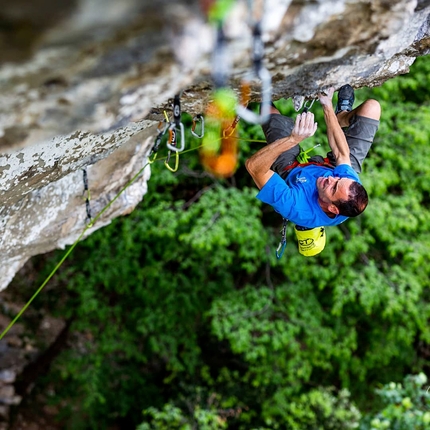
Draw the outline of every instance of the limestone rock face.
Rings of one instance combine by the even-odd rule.
[[[0,289],[5,288],[19,268],[31,256],[73,243],[83,230],[86,217],[82,169],[87,169],[92,198],[92,211],[96,215],[145,164],[156,134],[156,127],[163,110],[171,111],[171,100],[176,93],[182,92],[181,107],[192,115],[203,112],[212,88],[211,71],[222,63],[229,72],[229,83],[237,92],[242,79],[252,66],[251,53],[252,32],[249,24],[261,17],[265,47],[265,64],[272,78],[274,99],[293,96],[312,98],[323,88],[350,83],[355,87],[379,85],[387,79],[406,72],[416,57],[429,53],[430,39],[429,21],[430,0],[272,0],[236,1],[226,16],[224,27],[227,38],[226,56],[216,63],[211,62],[217,33],[208,21],[205,12],[212,0],[151,1],[147,0],[31,0],[0,1],[0,136]],[[145,193],[150,168],[144,170],[135,183],[122,194],[87,233],[107,224],[111,218],[131,212]],[[252,100],[260,100],[260,86],[256,81],[252,87]]]
[[[25,194],[16,203],[12,197],[7,201],[14,202],[4,207],[0,227],[2,231],[1,239],[2,259],[0,280],[6,285],[12,280],[14,275],[31,256],[73,243],[80,235],[90,221],[87,215],[97,216],[108,203],[113,200],[126,183],[144,167],[148,147],[152,142],[153,129],[149,127],[142,132],[128,136],[121,147],[95,164],[78,163],[75,170],[70,170],[67,174],[55,176],[52,182],[43,179],[43,186]],[[83,237],[86,237],[95,230],[109,223],[111,219],[131,212],[140,201],[147,190],[147,181],[150,176],[150,170],[148,165],[133,183],[113,203],[97,220],[95,224],[86,230]],[[88,195],[85,190],[84,169],[86,170],[87,184],[90,191],[89,214],[87,214],[86,201]],[[95,149],[85,137],[82,141],[90,149]],[[53,172],[46,171],[44,175],[48,179]]]

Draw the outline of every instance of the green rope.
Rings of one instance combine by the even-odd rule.
[[[11,328],[25,311],[36,297],[42,290],[68,257],[82,238],[88,229],[92,227],[95,223],[101,216],[120,196],[140,175],[148,165],[153,164],[149,160],[139,171],[124,187],[100,212],[92,221],[88,223],[79,236],[52,271],[26,304],[24,306],[17,315],[0,335],[0,340],[4,337]]]
[[[17,315],[5,329],[0,336],[0,341],[4,337],[11,328],[24,312],[36,297],[49,281],[55,273],[63,263],[73,250],[84,234],[88,227],[91,223],[83,230],[83,231],[75,242],[67,252],[39,288],[33,295],[30,299],[24,306]]]
[[[314,146],[305,151],[299,146],[300,151],[296,158],[296,159],[299,163],[304,164],[308,163],[308,162],[311,157],[311,156],[307,154],[315,149],[315,148],[320,146],[320,144],[318,144]]]
[[[37,290],[12,321],[0,335],[0,340],[4,339],[3,338],[12,327],[42,290],[57,271],[72,252],[84,235],[88,229],[92,227],[101,216],[122,194],[128,187],[132,185],[148,165],[152,164],[154,161],[162,161],[167,159],[167,157],[157,159],[154,157],[153,159],[148,161],[129,181],[124,187],[100,212],[93,220],[88,223],[79,236],[62,258]],[[196,147],[181,152],[182,154],[196,150],[204,146],[203,144]],[[248,142],[267,142],[261,140],[245,139],[237,138],[240,140]]]

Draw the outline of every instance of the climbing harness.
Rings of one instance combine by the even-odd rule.
[[[285,218],[283,218],[283,225],[281,231],[281,239],[276,250],[276,255],[277,259],[279,259],[283,256],[286,246],[287,242],[286,237],[286,232],[288,220]]]
[[[303,167],[311,164],[329,167],[333,167],[330,162],[328,158],[323,158],[323,162],[309,161],[311,156],[309,154],[311,151],[320,146],[320,144],[316,144],[316,145],[306,150],[299,146],[300,151],[295,160],[291,165],[287,166],[284,170],[289,171],[299,166]],[[288,220],[285,218],[283,218],[283,226],[281,232],[281,239],[279,243],[278,247],[276,251],[276,256],[279,260],[281,258],[284,252],[287,243],[286,238],[286,231]],[[306,101],[303,105],[303,112],[307,114],[313,105],[314,100]],[[301,231],[307,231],[307,229],[300,227]],[[324,227],[320,227],[320,228],[324,230]],[[296,236],[297,234],[297,228],[296,230]]]
[[[87,224],[92,224],[92,219],[90,203],[91,196],[90,195],[90,191],[88,185],[88,180],[87,169],[83,167],[82,172],[83,170],[83,174],[84,192],[85,196],[86,212],[87,216],[86,220]]]

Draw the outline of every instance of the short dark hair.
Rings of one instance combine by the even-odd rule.
[[[350,186],[348,192],[349,196],[349,200],[339,200],[333,203],[339,210],[339,214],[344,216],[351,217],[356,217],[364,211],[368,204],[368,196],[367,192],[363,186],[358,182],[354,181]]]

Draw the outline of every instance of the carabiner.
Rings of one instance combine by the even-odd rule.
[[[286,246],[286,241],[282,241],[278,244],[278,248],[276,250],[276,255],[277,259],[279,259],[283,256]]]
[[[312,101],[306,100],[303,106],[303,113],[307,113],[312,107],[315,101],[315,99],[310,100]]]
[[[169,126],[168,122],[164,121],[160,121],[157,127],[158,133],[155,139],[155,141],[148,158],[149,158],[149,163],[153,163],[156,159],[158,150],[163,136],[166,132]],[[164,125],[163,129],[159,127],[163,124],[165,124]],[[153,155],[153,158],[150,157]]]
[[[238,115],[246,121],[250,123],[257,124],[262,124],[266,123],[269,119],[271,108],[271,99],[272,93],[271,76],[266,68],[261,68],[257,74],[252,75],[257,77],[261,80],[262,86],[262,98],[260,116],[251,111],[246,107],[242,105],[238,105],[236,110]],[[251,76],[250,74],[244,81],[243,84],[246,85],[249,83],[249,79]]]
[[[280,259],[283,255],[284,251],[286,247],[287,242],[286,237],[286,232],[288,220],[284,218],[283,219],[283,226],[281,232],[281,240],[276,251],[276,255],[277,259]]]
[[[169,139],[167,143],[167,147],[172,151],[176,152],[180,152],[184,150],[185,146],[185,138],[184,127],[180,120],[181,120],[180,94],[176,94],[174,97],[173,108],[173,121],[169,128]],[[181,145],[178,149],[177,144],[177,131],[179,128],[181,135]]]
[[[173,169],[169,164],[171,152],[169,150],[167,158],[164,162],[165,166],[169,169],[168,170],[174,173],[175,172],[178,170],[179,162],[179,152],[177,151],[175,151],[175,155],[176,157],[175,162],[175,166]]]
[[[181,145],[178,149],[177,144],[177,125],[174,123],[172,123],[169,128],[169,139],[167,143],[167,147],[172,151],[177,152],[181,152],[184,150],[185,146],[185,138],[184,125],[181,123],[179,123],[180,135],[180,141]]]
[[[203,115],[199,114],[193,118],[193,122],[191,130],[192,135],[200,139],[204,137],[204,119]],[[198,122],[201,122],[201,133],[199,134],[198,135],[195,131],[196,126]]]
[[[236,115],[233,121],[230,126],[222,130],[222,137],[226,138],[232,136],[241,118],[239,115]],[[243,84],[241,90],[241,102],[242,106],[247,107],[250,100],[250,86],[248,82],[247,84]]]
[[[180,94],[176,94],[174,97],[173,108],[173,117],[176,127],[179,127],[181,116],[181,115]]]
[[[238,115],[236,115],[231,125],[226,128],[222,130],[222,137],[224,138],[231,137],[235,131],[236,127],[240,120],[240,116]]]

